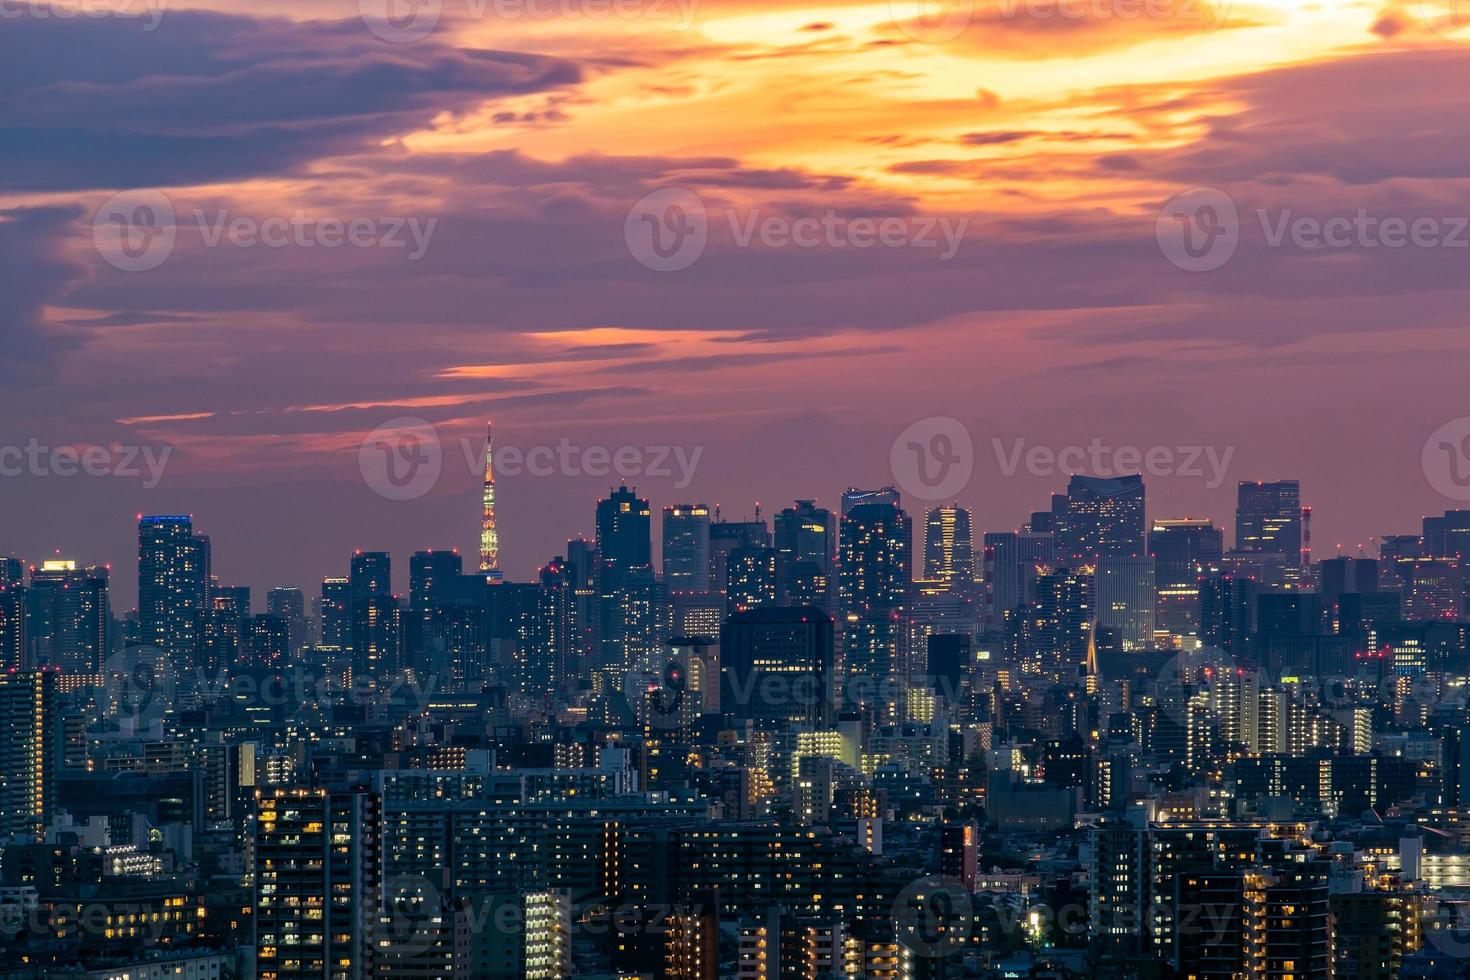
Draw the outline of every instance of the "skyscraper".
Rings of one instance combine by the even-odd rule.
[[[724,595],[727,590],[730,553],[740,549],[758,549],[770,547],[771,537],[767,524],[757,515],[757,520],[732,522],[719,519],[716,509],[717,520],[710,527],[710,591]]]
[[[31,585],[27,595],[27,634],[35,667],[53,666],[68,674],[94,674],[100,669],[109,652],[111,613],[109,595],[109,570],[104,567],[81,568],[73,560],[48,560],[31,572]]]
[[[831,611],[832,574],[835,563],[834,551],[837,539],[836,520],[829,510],[817,507],[814,500],[795,500],[795,506],[786,508],[777,514],[774,523],[774,541],[780,564],[782,602],[789,605],[813,605]]]
[[[53,670],[0,673],[0,839],[15,835],[41,841],[47,823],[53,814],[62,766],[62,742],[57,683],[58,674]]]
[[[183,658],[191,657],[196,649],[199,629],[208,606],[210,582],[210,551],[208,538],[194,534],[190,516],[145,516],[139,518],[139,618],[143,640],[172,656]]]
[[[651,568],[651,532],[649,503],[623,485],[597,504],[596,527],[597,535],[596,546],[599,562],[598,584],[604,592],[620,586],[630,573],[638,573]]]
[[[733,613],[721,631],[721,710],[732,718],[770,724],[779,721],[799,721],[820,729],[830,727],[833,707],[834,625],[831,616],[814,607],[773,607]]]
[[[499,581],[503,578],[500,566],[498,532],[495,510],[495,488],[493,466],[493,426],[487,422],[487,434],[482,499],[482,524],[480,542],[480,571],[491,581]]]
[[[726,593],[728,612],[734,612],[775,605],[779,602],[779,554],[774,548],[738,548],[729,552]]]
[[[285,623],[288,631],[288,648],[292,657],[300,652],[307,644],[307,620],[305,612],[305,600],[301,589],[293,587],[275,587],[267,593],[267,614],[276,617]]]
[[[902,617],[912,579],[912,530],[909,515],[891,503],[856,504],[843,518],[840,533],[839,599],[843,622],[844,665],[848,675],[857,674],[878,680],[905,675],[903,640],[905,632]]]
[[[887,504],[897,509],[901,507],[900,493],[896,488],[890,486],[873,490],[850,487],[844,490],[840,499],[840,516],[845,520],[854,507],[865,504]]]
[[[1157,610],[1157,627],[1175,636],[1197,635],[1199,628],[1199,584],[1202,577],[1217,570],[1223,554],[1223,534],[1211,521],[1185,518],[1154,520],[1149,533],[1149,553],[1155,561],[1155,581],[1158,595]]]
[[[956,506],[930,508],[926,516],[925,529],[924,579],[943,583],[951,587],[972,585],[975,580],[975,569],[970,512],[964,508]]]
[[[618,671],[640,666],[657,652],[657,631],[660,620],[661,600],[651,563],[650,504],[624,485],[620,487],[597,505],[598,602],[602,667]]]
[[[669,592],[708,592],[710,587],[710,508],[702,504],[680,504],[664,508],[662,527],[662,566],[665,581]]]
[[[1034,584],[1038,568],[1052,568],[1057,562],[1056,536],[1049,532],[988,532],[983,537],[983,551],[985,596],[983,621],[986,631],[999,632],[1017,615],[1020,608],[1034,597]]]
[[[352,651],[354,671],[369,676],[377,676],[398,666],[399,640],[399,619],[397,603],[392,593],[391,558],[387,552],[357,552],[352,556],[348,590],[351,598],[350,625],[350,646]]]
[[[1059,533],[1059,560],[1074,565],[1089,565],[1100,556],[1136,556],[1144,553],[1145,488],[1141,476],[1133,475],[1107,479],[1074,474],[1069,481],[1067,492],[1067,507]]]
[[[1240,482],[1238,486],[1234,550],[1240,552],[1281,553],[1289,566],[1301,565],[1303,542],[1302,513],[1299,480],[1284,480],[1273,482]]]
[[[322,584],[319,605],[321,644],[325,647],[344,649],[350,645],[351,624],[351,600],[350,579],[338,576],[325,578]]]
[[[1156,614],[1155,563],[1153,557],[1103,556],[1098,559],[1095,574],[1095,602],[1097,625],[1112,629],[1122,649],[1128,651],[1152,649],[1155,644],[1154,634]]]
[[[299,978],[365,980],[373,975],[372,927],[379,910],[382,884],[381,803],[375,792],[280,787],[258,796],[254,848],[256,958],[260,980]]]

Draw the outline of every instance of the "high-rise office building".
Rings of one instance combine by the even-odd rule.
[[[710,538],[711,512],[707,505],[702,504],[680,504],[664,508],[662,522],[662,571],[668,590],[672,593],[704,593],[710,590]]]
[[[622,485],[598,503],[596,515],[598,570],[597,582],[599,635],[601,650],[598,666],[616,671],[642,666],[658,652],[658,630],[663,620],[663,593],[655,579],[651,562],[651,527],[649,503],[627,487]]]
[[[1059,529],[1059,560],[1072,565],[1089,565],[1101,556],[1123,557],[1143,555],[1145,543],[1145,489],[1141,475],[1107,478],[1073,475],[1069,481],[1067,492],[1067,508]]]
[[[139,520],[139,620],[143,640],[182,662],[193,656],[197,646],[199,632],[208,604],[211,580],[209,538],[194,533],[191,517],[185,516],[143,516]]]
[[[1423,557],[1399,560],[1396,564],[1399,577],[1404,582],[1403,617],[1411,621],[1452,620],[1464,618],[1466,606],[1465,575],[1459,559],[1450,557]]]
[[[255,919],[255,953],[260,980],[301,979],[366,980],[374,975],[373,933],[381,903],[382,876],[382,816],[379,795],[365,790],[333,791],[318,788],[277,787],[258,794],[254,837]]]
[[[951,587],[972,585],[976,578],[970,511],[957,506],[931,508],[926,515],[925,528],[924,579],[933,582],[939,582]]]
[[[13,836],[41,842],[47,823],[54,814],[63,762],[62,719],[60,713],[57,672],[53,670],[0,672],[0,839]]]
[[[266,610],[268,615],[276,617],[286,624],[288,632],[288,648],[292,656],[296,655],[306,646],[308,639],[308,621],[306,616],[305,599],[302,589],[285,586],[271,589],[267,594]]]
[[[813,605],[830,610],[837,531],[834,515],[828,509],[817,507],[814,500],[796,500],[794,506],[783,509],[776,516],[774,524],[774,541],[780,562],[782,602],[789,605]]]
[[[1238,552],[1254,552],[1277,553],[1285,556],[1288,566],[1301,565],[1303,548],[1303,518],[1299,480],[1284,480],[1272,482],[1245,481],[1238,484],[1234,550]]]
[[[1000,632],[1018,615],[1019,610],[1034,598],[1034,585],[1039,569],[1052,569],[1057,563],[1056,538],[1051,532],[988,532],[983,537],[984,584],[985,592],[982,620],[987,631]]]
[[[1223,553],[1223,533],[1209,519],[1157,519],[1151,523],[1147,548],[1155,563],[1155,582],[1157,590],[1157,628],[1175,637],[1197,636],[1199,629],[1199,591],[1201,577],[1217,572]]]
[[[1156,605],[1155,562],[1152,557],[1103,556],[1098,558],[1095,570],[1095,603],[1097,625],[1113,630],[1117,641],[1125,651],[1153,649],[1155,645]]]
[[[710,591],[725,594],[728,586],[729,561],[732,552],[742,549],[761,549],[771,547],[772,543],[770,532],[766,522],[758,517],[753,521],[727,521],[720,519],[717,508],[715,521],[710,528]]]
[[[839,607],[841,611],[845,672],[875,679],[906,675],[903,612],[912,582],[912,529],[908,514],[890,503],[866,503],[853,506],[845,515],[840,528]]]
[[[855,506],[867,504],[885,504],[897,509],[901,507],[900,492],[895,488],[891,486],[873,490],[850,487],[843,491],[840,500],[840,515],[844,520]]]
[[[820,729],[831,726],[834,686],[834,623],[830,616],[816,607],[772,607],[732,613],[720,633],[720,702],[722,712],[735,719],[771,724],[783,721],[805,723]]]
[[[630,575],[641,575],[651,569],[650,504],[626,486],[621,486],[597,504],[596,525],[597,535],[596,548],[599,559],[598,586],[605,593],[621,586]]]
[[[351,650],[354,672],[368,676],[379,676],[398,667],[400,619],[397,602],[392,593],[391,559],[389,553],[357,551],[352,557],[349,580],[349,592],[351,599],[349,646]]]
[[[319,601],[320,639],[322,646],[339,650],[349,648],[351,638],[351,591],[349,577],[328,577],[323,580]]]
[[[109,570],[104,567],[80,568],[74,560],[46,560],[31,572],[31,583],[27,595],[27,634],[31,652],[31,663],[38,667],[53,666],[68,674],[96,674],[109,654],[111,614],[109,594]]]
[[[830,511],[817,506],[814,500],[795,500],[794,506],[779,511],[774,522],[774,543],[784,560],[791,562],[811,562],[830,575],[837,538],[835,519]]]
[[[775,548],[737,548],[729,552],[727,563],[726,589],[727,609],[730,613],[775,605],[782,601],[780,595],[780,566],[779,555]]]

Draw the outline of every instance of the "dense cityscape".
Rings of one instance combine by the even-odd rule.
[[[0,0],[0,980],[1470,980],[1470,277],[1470,0]]]
[[[864,977],[1460,977],[1470,972],[1470,722],[1466,702],[1470,510],[1424,518],[1421,533],[1382,536],[1376,557],[1312,555],[1310,510],[1295,479],[1239,483],[1232,538],[1211,519],[1147,516],[1144,478],[1074,475],[1017,530],[981,531],[963,506],[909,506],[897,487],[846,490],[835,509],[802,498],[766,517],[732,522],[704,503],[664,503],[656,563],[651,502],[625,484],[595,503],[595,536],[574,538],[528,582],[511,582],[501,565],[492,434],[485,444],[479,556],[430,549],[408,555],[409,594],[393,594],[391,553],[357,549],[317,589],[283,585],[260,597],[217,576],[208,531],[184,515],[139,515],[137,607],[109,590],[109,570],[66,559],[0,561],[0,904],[4,978],[573,977],[771,980]]]

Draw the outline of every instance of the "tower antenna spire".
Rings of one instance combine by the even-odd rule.
[[[498,533],[495,510],[495,487],[493,465],[493,445],[494,437],[493,422],[487,420],[487,435],[485,455],[485,466],[482,497],[482,525],[480,539],[480,570],[492,584],[500,582],[503,577],[499,561]]]

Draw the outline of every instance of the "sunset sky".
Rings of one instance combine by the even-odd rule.
[[[173,447],[163,477],[23,475],[0,477],[0,553],[114,564],[116,609],[135,604],[136,513],[194,513],[224,584],[315,586],[357,547],[393,550],[401,580],[414,548],[477,546],[476,448],[491,417],[503,446],[698,447],[693,483],[653,474],[631,480],[655,506],[702,499],[734,518],[810,496],[835,507],[842,486],[891,484],[890,447],[904,428],[933,415],[960,419],[974,437],[973,477],[956,496],[984,530],[1014,529],[1066,476],[1004,473],[995,445],[1201,447],[1233,451],[1223,484],[1187,474],[1147,478],[1149,517],[1210,516],[1229,528],[1237,480],[1300,477],[1319,557],[1417,528],[1420,515],[1462,505],[1432,487],[1420,462],[1429,433],[1470,411],[1466,374],[1470,234],[1433,246],[1308,248],[1268,239],[1283,219],[1368,216],[1453,225],[1470,211],[1470,26],[1470,4],[1165,0],[979,0],[969,3],[681,0],[428,0],[403,8],[420,21],[365,19],[356,0],[123,0],[51,8],[0,3],[0,404],[0,445]],[[577,531],[591,535],[594,502],[614,478],[521,475],[500,481],[501,554],[508,577],[524,581]],[[424,249],[209,244],[214,222],[292,217],[436,222]],[[425,496],[400,502],[375,493],[359,467],[364,437],[398,417],[427,419],[443,439],[443,475]],[[964,227],[959,249],[741,243],[750,221],[825,216]],[[1218,269],[1192,273],[1171,262],[1156,233],[1161,206],[1199,186],[1224,191],[1240,211],[1238,250]],[[688,268],[659,272],[640,263],[624,234],[640,199],[674,187],[697,194],[708,214],[708,247]],[[159,190],[176,211],[176,244],[157,268],[126,272],[99,250],[93,220],[120,191]]]

